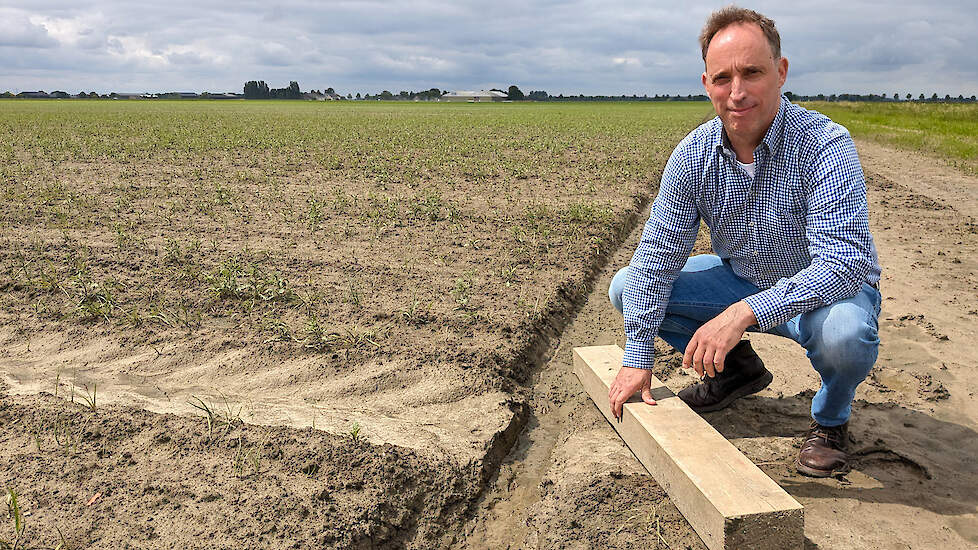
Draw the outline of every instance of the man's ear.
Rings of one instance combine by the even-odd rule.
[[[778,62],[779,83],[779,87],[785,85],[788,68],[788,62],[787,58],[781,57]]]
[[[707,91],[707,95],[709,95],[709,91],[707,87],[707,75],[705,71],[702,73],[701,80],[702,84],[705,90]]]

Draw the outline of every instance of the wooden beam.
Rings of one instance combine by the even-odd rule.
[[[658,404],[650,407],[636,394],[624,405],[622,423],[611,416],[608,391],[622,364],[623,352],[617,345],[574,348],[575,372],[595,404],[639,460],[663,488],[710,550],[730,549],[779,550],[804,547],[804,508],[703,419],[653,376],[653,394]]]

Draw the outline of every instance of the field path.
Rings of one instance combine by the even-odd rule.
[[[937,200],[952,203],[957,211],[974,218],[978,218],[978,201],[974,201],[978,193],[978,177],[970,176],[948,167],[946,161],[934,159],[915,152],[896,149],[870,141],[860,140],[858,144],[858,152],[861,160],[870,172],[901,182],[916,192]]]

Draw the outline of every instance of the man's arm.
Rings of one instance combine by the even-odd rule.
[[[689,255],[695,240],[699,225],[699,216],[692,190],[690,165],[682,142],[673,152],[664,170],[658,194],[652,205],[650,217],[645,226],[641,240],[631,261],[622,296],[626,342],[622,368],[611,386],[609,394],[613,415],[620,419],[622,404],[639,389],[643,389],[643,400],[654,405],[650,391],[651,369],[654,363],[654,340],[664,316],[674,281]]]
[[[765,331],[798,315],[856,295],[876,264],[872,238],[869,230],[865,180],[852,139],[847,132],[841,132],[829,141],[816,156],[804,174],[808,209],[805,222],[811,265],[789,278],[783,278],[770,288],[744,299],[756,317],[759,329]]]

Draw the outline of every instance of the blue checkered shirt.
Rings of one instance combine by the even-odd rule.
[[[651,369],[654,359],[653,342],[665,314],[673,283],[692,250],[701,218],[709,226],[714,253],[729,261],[734,272],[763,290],[744,299],[756,315],[758,330],[766,331],[802,313],[857,295],[863,283],[877,284],[881,273],[868,222],[865,180],[849,131],[820,114],[792,104],[782,95],[779,111],[754,154],[756,172],[753,179],[738,163],[718,117],[698,127],[679,143],[668,161],[641,240],[631,262],[623,293],[624,324],[627,337],[623,365]]]

